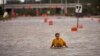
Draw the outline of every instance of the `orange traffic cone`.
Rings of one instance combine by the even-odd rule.
[[[48,20],[47,18],[44,18],[44,19],[45,24]]]
[[[43,17],[47,17],[47,14],[42,14]]]
[[[79,24],[78,28],[83,28],[83,24]]]
[[[49,20],[48,24],[51,25],[53,25],[53,21],[51,20]]]
[[[44,14],[41,15],[44,17]]]
[[[71,30],[72,32],[76,32],[77,31],[77,27],[72,27]]]

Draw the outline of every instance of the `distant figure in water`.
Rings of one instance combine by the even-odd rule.
[[[51,48],[60,48],[64,47],[68,48],[68,46],[67,46],[65,41],[60,37],[60,33],[55,33],[55,37],[52,42]]]

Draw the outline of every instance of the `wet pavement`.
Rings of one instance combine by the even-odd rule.
[[[71,29],[73,26],[76,26],[76,20],[77,22],[76,18],[72,17],[48,17],[50,18],[48,19],[53,21],[53,25],[47,25],[49,24],[44,22],[44,17],[18,17],[18,18],[6,21],[0,21],[0,56],[100,56],[100,21],[99,23],[96,19],[92,20],[90,19],[92,18],[80,18],[79,23],[83,25],[83,28],[79,28],[77,32],[72,32]],[[54,39],[54,34],[57,32],[59,32],[63,38],[67,43],[69,48],[55,49],[51,49],[50,47],[53,37]]]

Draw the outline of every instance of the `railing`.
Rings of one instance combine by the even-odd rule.
[[[76,3],[70,3],[68,4],[7,4],[6,3],[5,8],[24,8],[22,7],[27,8],[54,8],[59,7],[57,8],[68,7],[75,7]]]

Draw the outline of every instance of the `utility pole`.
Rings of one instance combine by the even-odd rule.
[[[67,0],[65,0],[64,12],[66,15],[67,13]]]
[[[49,1],[51,5],[51,0],[49,0]]]
[[[4,9],[5,5],[4,4],[4,0],[3,1],[3,12],[4,14]]]
[[[63,6],[59,7],[61,8],[61,13],[63,16],[64,12],[63,14],[63,9],[64,7]],[[63,0],[61,0],[61,6],[63,4]]]
[[[79,13],[77,13],[77,29],[79,26]],[[79,0],[77,0],[77,4],[79,5]]]

